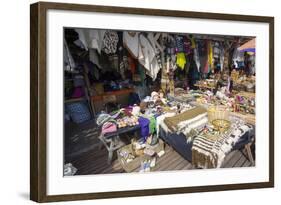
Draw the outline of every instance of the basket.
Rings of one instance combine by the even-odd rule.
[[[229,111],[227,107],[225,106],[217,105],[219,106],[211,106],[209,107],[207,113],[208,111],[208,120],[211,124],[214,120],[220,119],[218,120],[225,120],[229,121]]]

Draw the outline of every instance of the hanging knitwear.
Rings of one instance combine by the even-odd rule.
[[[195,39],[193,36],[190,37],[191,41],[191,45],[194,50],[196,48],[196,44]]]
[[[183,52],[184,50],[184,45],[183,38],[184,40],[183,36],[176,36],[175,40],[176,38],[176,52]]]
[[[183,70],[186,63],[186,61],[185,54],[182,52],[178,53],[176,55],[176,62],[177,66],[181,68]]]
[[[117,49],[117,44],[119,40],[119,38],[117,32],[113,31],[106,31],[104,35],[103,42],[103,46],[102,50],[107,54],[112,54],[116,53]]]

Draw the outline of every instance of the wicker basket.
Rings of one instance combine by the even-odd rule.
[[[225,106],[217,105],[219,106],[210,106],[208,109],[208,120],[211,124],[214,120],[220,119],[221,120],[227,120],[228,122],[229,118],[229,111],[227,107]]]

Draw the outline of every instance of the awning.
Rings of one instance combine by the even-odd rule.
[[[255,52],[255,38],[251,40],[242,45],[243,46],[238,47],[238,50],[242,52]]]

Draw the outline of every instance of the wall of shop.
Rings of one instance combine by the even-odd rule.
[[[1,47],[0,53],[1,59],[1,104],[0,108],[1,118],[1,147],[0,151],[1,161],[0,177],[1,185],[1,195],[0,204],[35,204],[28,200],[29,196],[29,4],[36,1],[11,0],[4,2],[0,9],[1,19],[1,33],[0,31]],[[281,68],[280,52],[281,20],[280,7],[277,0],[254,0],[250,1],[240,0],[231,1],[227,0],[174,0],[170,1],[166,0],[105,0],[101,1],[97,0],[55,0],[62,2],[69,2],[91,4],[97,4],[134,7],[141,7],[165,9],[231,13],[253,15],[264,15],[275,16],[275,87],[278,91],[281,85],[281,81],[278,79],[281,75],[280,66]],[[232,205],[243,204],[268,204],[279,200],[281,192],[281,180],[280,182],[281,164],[279,158],[281,154],[279,146],[281,143],[281,132],[277,125],[281,124],[281,112],[280,108],[281,98],[280,92],[275,92],[275,116],[276,128],[275,132],[276,150],[276,167],[275,171],[276,185],[274,189],[245,190],[221,192],[215,192],[165,196],[119,199],[113,199],[94,201],[73,202],[67,203],[52,203],[55,204],[96,204],[100,205],[111,204],[133,205],[144,204],[217,204],[215,205],[224,204]]]

